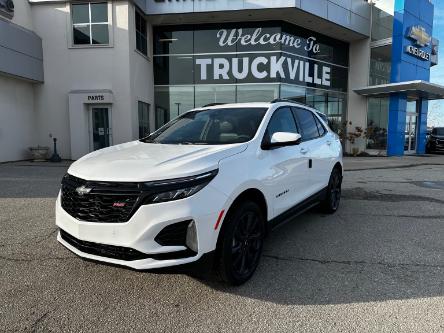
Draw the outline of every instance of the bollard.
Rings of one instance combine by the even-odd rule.
[[[50,159],[50,162],[61,162],[62,159],[61,158],[58,154],[57,152],[57,148],[56,144],[57,140],[56,138],[53,138],[54,144],[54,151]]]

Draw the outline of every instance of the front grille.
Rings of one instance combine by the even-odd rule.
[[[153,254],[146,254],[131,248],[126,247],[109,245],[80,240],[61,229],[60,230],[60,234],[62,239],[69,244],[82,252],[93,255],[127,261],[131,261],[151,258],[157,260],[179,259],[191,257],[196,255],[196,253],[189,249],[174,252]]]
[[[137,183],[87,181],[68,174],[62,179],[61,202],[62,208],[70,215],[79,220],[89,222],[117,223],[122,222],[127,222],[135,211],[137,207],[141,191]],[[89,193],[79,194],[76,189],[83,187],[87,189],[91,189]]]

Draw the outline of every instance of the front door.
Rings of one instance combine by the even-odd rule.
[[[418,109],[417,111],[418,105],[417,100],[408,100],[407,105],[406,116],[405,139],[404,148],[405,154],[416,154],[417,136],[417,129]]]
[[[93,151],[107,147],[111,145],[111,133],[112,135],[110,124],[110,107],[91,107],[91,147]]]
[[[304,155],[307,151],[304,143],[298,145],[279,147],[269,150],[263,150],[258,160],[257,169],[261,171],[261,178],[268,196],[273,204],[273,211],[275,216],[280,215],[301,201],[305,198],[305,193],[309,181],[307,177],[308,165],[308,158]],[[281,107],[275,111],[270,120],[267,129],[264,139],[270,140],[273,134],[277,132],[283,132],[298,133],[295,120],[289,107]]]

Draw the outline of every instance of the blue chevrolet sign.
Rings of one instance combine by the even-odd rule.
[[[391,83],[400,83],[418,80],[429,82],[430,78],[430,67],[436,62],[437,42],[432,43],[434,6],[429,0],[395,0],[395,7],[392,44]],[[389,117],[387,151],[388,155],[397,156],[403,155],[405,150],[407,125],[407,118],[416,116],[415,143],[414,150],[418,153],[424,153],[426,140],[428,101],[419,97],[413,99],[404,92],[397,92],[390,95]],[[416,102],[416,109],[407,113],[407,103]]]

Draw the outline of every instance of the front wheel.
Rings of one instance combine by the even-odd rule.
[[[331,214],[337,211],[340,202],[341,196],[342,174],[339,168],[334,168],[332,172],[330,177],[326,195],[324,200],[321,203],[321,209],[326,213]]]
[[[219,272],[223,280],[232,285],[239,285],[244,283],[251,278],[259,263],[262,251],[265,232],[265,222],[264,217],[260,208],[257,204],[251,201],[245,201],[236,207],[229,215],[224,223],[224,228],[220,244],[219,255]]]

